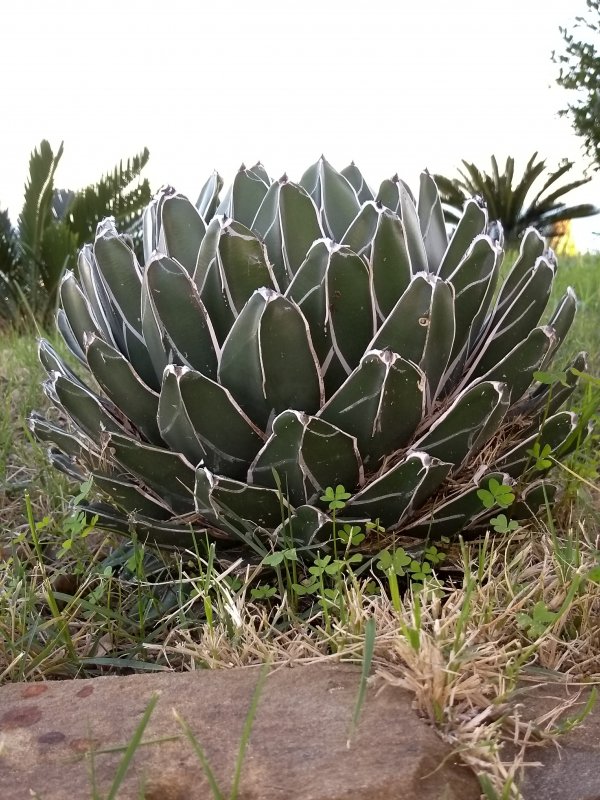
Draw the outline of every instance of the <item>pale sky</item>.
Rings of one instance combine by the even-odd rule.
[[[355,0],[266,0],[217,2],[112,0],[92,4],[75,0],[9,0],[3,3],[0,33],[0,72],[4,77],[0,159],[0,207],[8,207],[15,222],[19,211],[30,151],[45,137],[55,149],[63,139],[66,147],[57,175],[59,187],[78,188],[94,180],[120,160],[148,146],[151,158],[146,173],[154,189],[167,182],[195,199],[199,189],[214,167],[229,181],[242,161],[249,165],[260,159],[274,178],[285,172],[294,180],[323,153],[339,170],[354,159],[373,187],[396,171],[414,187],[422,168],[454,176],[462,157],[488,168],[490,155],[516,157],[518,170],[537,149],[552,169],[563,156],[576,160],[581,173],[587,162],[568,120],[557,117],[566,95],[554,84],[558,68],[551,62],[552,49],[561,49],[560,25],[572,26],[575,16],[585,12],[586,0],[411,0],[359,2]],[[569,198],[569,202],[600,202],[600,177]],[[590,231],[600,229],[600,217],[574,228],[580,246],[594,246]]]

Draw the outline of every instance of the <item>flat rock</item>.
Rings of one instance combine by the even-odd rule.
[[[174,715],[173,708],[187,721],[203,749],[223,795],[229,797],[244,720],[259,676],[256,668],[174,673],[169,672],[44,683],[11,684],[0,687],[0,799],[5,800],[88,800],[92,795],[91,769],[93,765],[98,796],[106,798],[124,751],[152,697],[158,694],[158,702],[116,797],[120,800],[208,800],[213,797],[204,771]],[[436,800],[479,800],[480,790],[472,771],[458,765],[448,747],[414,711],[411,693],[389,685],[377,692],[369,687],[357,730],[346,746],[359,685],[360,670],[349,664],[317,664],[274,669],[268,676],[261,695],[241,773],[238,800]]]
[[[528,746],[524,757],[527,762],[537,762],[538,766],[526,767],[519,788],[525,800],[600,800],[600,707],[594,706],[591,712],[578,724],[570,730],[556,738]],[[517,699],[521,718],[525,721],[534,720],[550,712],[578,694],[580,688],[556,681],[550,681],[542,685],[524,686],[518,691]],[[578,700],[559,717],[555,724],[574,718],[582,713],[590,696],[590,689],[586,688],[580,694]],[[514,755],[514,749],[508,745],[506,752],[507,760]]]

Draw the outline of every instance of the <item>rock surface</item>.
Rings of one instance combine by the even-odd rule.
[[[527,767],[519,787],[525,800],[600,800],[600,708],[596,705],[582,722],[556,739],[528,747],[525,756],[526,762],[536,762],[540,765]],[[560,682],[551,682],[544,684],[521,688],[517,697],[520,707],[520,715],[525,722],[538,718],[564,703],[578,693],[578,687],[571,687]],[[590,696],[590,690],[586,688],[581,694],[577,702],[565,711],[555,724],[581,714]],[[506,757],[511,758],[513,754],[512,748],[506,747]]]
[[[256,669],[234,669],[180,674],[161,673],[57,682],[6,685],[0,688],[0,799],[5,800],[88,800],[92,795],[90,750],[94,752],[93,764],[98,795],[106,798],[121,759],[126,746],[154,693],[159,697],[140,745],[117,795],[118,800],[209,800],[213,797],[201,765],[173,715],[173,708],[188,722],[206,754],[223,795],[228,798],[244,719],[259,675]],[[473,800],[480,798],[478,783],[471,771],[456,765],[449,749],[412,709],[410,693],[389,686],[377,693],[369,688],[360,721],[348,749],[347,738],[359,684],[360,670],[348,664],[286,667],[271,671],[263,688],[241,774],[239,800]]]

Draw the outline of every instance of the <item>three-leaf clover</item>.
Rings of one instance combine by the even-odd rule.
[[[549,444],[545,444],[542,449],[539,442],[536,442],[532,448],[526,451],[535,461],[534,467],[538,470],[542,470],[550,468],[552,465],[552,459],[547,457],[552,454],[552,448]]]
[[[517,618],[518,626],[525,631],[531,638],[537,638],[543,634],[549,626],[555,622],[559,613],[549,610],[543,601],[538,601],[534,606],[530,615],[525,613],[521,613],[517,614]]]
[[[513,520],[509,520],[505,514],[499,514],[498,516],[491,519],[490,523],[495,531],[502,534],[508,533],[518,529],[519,527],[519,523]]]
[[[401,547],[391,551],[387,548],[378,554],[377,568],[384,572],[392,572],[402,578],[406,573],[404,568],[409,566],[412,561],[411,557]]]
[[[479,489],[476,494],[482,502],[485,508],[490,509],[497,505],[503,508],[508,508],[516,499],[511,487],[502,483],[495,478],[490,478],[487,489]]]
[[[326,487],[325,494],[320,497],[321,500],[328,503],[329,510],[334,510],[343,509],[346,504],[346,500],[350,499],[351,494],[346,491],[343,485],[339,484],[334,488],[330,486]]]

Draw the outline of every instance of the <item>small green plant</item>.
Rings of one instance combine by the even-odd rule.
[[[491,478],[488,483],[488,489],[478,489],[477,495],[486,509],[490,509],[496,506],[506,509],[510,507],[515,499],[515,495],[511,487],[502,483],[495,478]]]
[[[544,633],[546,629],[555,623],[559,616],[558,612],[551,611],[541,599],[534,605],[530,614],[523,612],[517,615],[518,626],[525,631],[529,637],[536,639]]]
[[[506,534],[516,530],[519,528],[519,524],[516,520],[511,520],[504,514],[500,514],[490,519],[490,523],[494,531],[501,534]]]

